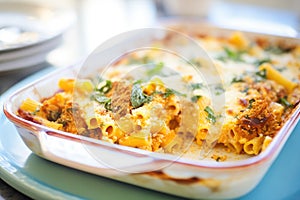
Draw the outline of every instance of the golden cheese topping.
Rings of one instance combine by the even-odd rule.
[[[272,43],[265,39],[251,40],[239,32],[235,32],[228,38],[203,35],[193,37],[205,49],[212,61],[216,70],[212,71],[208,60],[200,56],[194,56],[185,61],[164,51],[148,50],[133,53],[121,58],[100,78],[96,77],[90,80],[83,80],[61,79],[59,83],[60,91],[46,99],[39,102],[31,99],[25,100],[19,110],[19,115],[26,118],[53,128],[102,140],[113,143],[151,151],[170,153],[180,153],[185,152],[198,155],[204,145],[215,144],[211,148],[221,149],[225,152],[232,152],[236,154],[256,155],[265,150],[291,113],[298,104],[300,99],[300,65],[299,46],[285,48],[280,44]],[[225,161],[228,156],[214,154],[210,157],[217,161]],[[158,46],[164,44],[163,40],[154,42]],[[212,81],[217,75],[220,81]],[[198,68],[200,72],[194,70]]]

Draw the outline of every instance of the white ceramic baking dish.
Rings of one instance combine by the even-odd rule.
[[[141,150],[118,145],[111,144],[101,141],[56,130],[37,124],[19,117],[16,113],[22,101],[28,97],[38,100],[48,97],[55,93],[59,89],[56,85],[59,79],[67,77],[76,77],[80,66],[73,66],[58,70],[17,91],[8,98],[4,105],[4,112],[8,119],[14,123],[25,144],[36,154],[44,158],[60,164],[91,173],[147,188],[175,195],[196,199],[223,199],[239,197],[249,192],[258,184],[281,150],[289,137],[293,129],[299,121],[300,109],[299,104],[295,109],[267,149],[258,155],[250,158],[233,161],[217,162],[209,160],[194,160],[181,157],[176,159],[171,155],[156,153],[151,153]],[[198,24],[198,29],[192,28],[207,34],[217,35],[230,33],[232,31],[221,28]],[[283,40],[289,43],[299,43],[299,39],[277,37],[273,36],[263,35],[256,33],[244,33],[251,37],[255,37],[259,36],[268,37],[271,41]],[[98,154],[104,155],[106,159],[110,159],[112,163],[115,162],[125,170],[116,170],[95,157]],[[130,173],[130,169],[134,169],[136,173]],[[177,31],[180,27],[176,26]]]

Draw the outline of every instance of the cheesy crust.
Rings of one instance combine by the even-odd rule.
[[[170,153],[181,153],[188,150],[191,144],[198,146],[199,152],[209,136],[218,136],[213,140],[226,151],[230,151],[239,154],[257,155],[265,150],[299,102],[300,98],[300,61],[299,52],[300,46],[285,48],[279,45],[269,43],[267,40],[258,39],[252,41],[240,32],[234,32],[229,38],[204,35],[192,37],[206,50],[216,67],[221,77],[222,83],[218,85],[205,85],[204,80],[192,71],[187,65],[199,65],[205,72],[206,62],[203,58],[194,57],[187,63],[178,62],[164,52],[152,51],[139,52],[120,59],[99,82],[92,80],[61,79],[58,84],[60,89],[57,93],[39,102],[31,99],[24,100],[18,114],[22,117],[59,130],[90,137],[113,143],[151,151]],[[123,74],[146,62],[155,63],[145,72],[152,75],[147,81],[134,80],[131,76],[120,78]],[[224,95],[223,113],[213,107],[213,97]],[[168,75],[163,71],[166,66],[170,67],[181,75],[179,79],[170,79],[172,72]],[[172,87],[167,83],[174,81],[188,87],[187,91]],[[226,161],[225,157],[216,160]],[[159,42],[154,43],[159,46]],[[212,156],[215,160],[217,156]]]

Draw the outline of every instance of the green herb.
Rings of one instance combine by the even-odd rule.
[[[270,63],[271,61],[271,59],[269,58],[263,58],[265,59],[258,60],[257,59],[254,63],[255,66],[259,66],[263,64],[264,63]]]
[[[39,111],[40,113],[40,107],[39,107],[31,114],[36,115]]]
[[[94,93],[92,97],[93,97],[93,99],[97,101],[97,102],[102,104],[107,102],[110,101],[110,98],[109,98],[105,96],[103,96],[99,93]]]
[[[104,94],[105,94],[110,91],[110,90],[112,87],[112,82],[109,80],[104,80],[106,81],[101,81],[98,85],[96,89],[98,91]]]
[[[164,94],[163,93],[164,98],[168,98],[170,96],[176,94],[174,95],[182,96],[186,97],[186,94],[183,94],[173,89],[167,88],[166,89],[166,90]]]
[[[191,101],[195,103],[203,96],[200,95],[196,95],[192,97],[191,100]]]
[[[163,93],[163,97],[165,98],[169,98],[168,97],[175,94],[175,90],[167,88],[165,93]]]
[[[248,93],[249,89],[249,87],[248,86],[244,88],[241,92],[246,93]]]
[[[242,60],[242,53],[243,55],[244,51],[234,51],[228,48],[229,47],[224,47],[224,49],[225,55],[218,58],[220,60],[225,61],[229,59],[237,62],[244,62],[243,58]]]
[[[212,123],[215,123],[216,122],[216,118],[214,113],[212,109],[208,106],[204,109],[205,113],[206,111],[208,115],[207,119]]]
[[[166,91],[164,92],[159,91],[155,91],[151,94],[152,96],[156,94],[163,95],[164,98],[167,98],[173,95],[176,95],[185,97],[188,95],[179,92],[175,90],[170,88],[166,88]]]
[[[232,83],[244,82],[244,80],[242,76],[237,76],[233,78],[231,82]]]
[[[204,86],[203,83],[192,83],[191,86],[192,90],[200,89]]]
[[[55,121],[60,117],[61,113],[62,112],[56,111],[54,111],[50,110],[48,114],[47,112],[47,119],[50,121]]]
[[[255,73],[255,74],[261,78],[266,79],[267,77],[267,73],[266,69],[262,69],[264,70],[260,70]]]
[[[112,86],[112,82],[109,80],[103,80],[102,78],[98,80],[101,82],[98,85],[96,89],[91,96],[91,100],[92,99],[96,101],[101,104],[103,104],[105,109],[110,110],[111,110],[111,99],[105,96],[105,94],[109,92],[111,90]]]
[[[137,79],[139,80],[136,80],[132,83],[135,84],[141,84],[145,81],[141,79]]]
[[[105,109],[112,111],[111,103],[111,99],[110,98],[107,102],[106,101],[104,105]]]
[[[264,50],[270,53],[279,55],[285,53],[289,51],[288,49],[283,49],[277,46],[270,46],[268,47]]]
[[[134,84],[132,88],[130,100],[131,102],[131,106],[132,104],[133,108],[137,108],[141,106],[145,103],[147,103],[151,101],[152,97],[145,94],[144,94],[142,89],[140,85],[138,84]]]
[[[216,86],[215,87],[215,94],[217,95],[221,95],[224,91],[225,93],[225,90],[222,85],[218,85]]]
[[[91,98],[99,103],[104,105],[105,109],[110,110],[111,110],[111,99],[103,95],[102,93],[98,92],[94,92],[91,97]]]
[[[253,104],[255,101],[255,99],[251,99],[250,98],[249,103],[248,109],[251,109],[253,105]]]
[[[285,98],[280,98],[280,104],[281,104],[286,107],[292,107],[292,104],[288,102],[289,101]]]
[[[164,64],[165,63],[161,62],[157,64],[152,68],[147,71],[147,75],[151,77],[152,76],[160,73],[162,70],[164,66]]]

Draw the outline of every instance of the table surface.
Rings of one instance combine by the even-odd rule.
[[[8,199],[21,200],[27,200],[32,199],[28,197],[21,193],[15,189],[13,188],[1,179],[0,180],[0,199],[6,199],[10,200]]]

